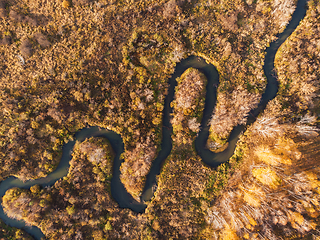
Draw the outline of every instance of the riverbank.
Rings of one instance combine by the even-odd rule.
[[[156,103],[157,108],[156,108],[158,112],[161,112],[163,107],[161,104],[162,103],[164,96],[165,90],[164,86],[167,84],[163,83],[165,84],[159,87],[162,88],[163,93],[162,94],[156,91],[152,92],[154,93],[146,92],[142,92],[142,90],[145,86],[146,85],[151,86],[150,84],[154,83],[152,79],[153,78],[148,78],[149,74],[153,75],[152,74],[152,71],[154,71],[157,69],[161,69],[161,67],[158,67],[162,65],[160,64],[165,64],[166,68],[171,69],[170,71],[165,73],[165,74],[169,75],[169,72],[172,72],[173,70],[172,66],[184,56],[184,50],[183,46],[179,45],[175,46],[173,52],[166,52],[166,41],[170,42],[169,37],[169,35],[165,35],[167,36],[167,39],[163,39],[163,35],[161,39],[161,37],[154,35],[151,37],[148,36],[149,33],[147,33],[143,31],[138,32],[137,34],[133,33],[129,41],[127,49],[123,48],[123,53],[122,51],[123,57],[122,55],[121,62],[122,60],[124,65],[121,65],[120,65],[120,71],[122,71],[121,69],[122,67],[121,66],[125,66],[124,67],[126,70],[123,71],[123,73],[127,70],[130,72],[129,70],[133,68],[134,71],[130,73],[133,73],[132,78],[125,78],[123,79],[128,79],[124,82],[131,88],[131,86],[133,90],[132,91],[136,93],[134,94],[129,94],[130,98],[132,101],[128,106],[129,106],[128,109],[127,109],[125,104],[126,103],[130,102],[128,101],[124,101],[125,99],[119,99],[117,96],[119,95],[120,98],[121,98],[121,96],[120,92],[123,93],[122,91],[126,89],[121,89],[121,91],[117,93],[115,88],[113,93],[111,90],[110,88],[110,84],[109,86],[106,85],[102,88],[106,89],[104,90],[109,89],[106,93],[99,92],[98,89],[91,89],[92,87],[92,85],[90,81],[88,81],[88,84],[81,85],[81,87],[85,87],[86,90],[84,92],[80,91],[74,92],[73,96],[75,96],[77,102],[77,107],[80,106],[86,107],[85,106],[85,104],[78,104],[79,103],[83,102],[83,103],[87,101],[89,108],[83,108],[86,109],[90,112],[89,113],[95,109],[97,107],[101,107],[102,105],[98,102],[102,99],[94,99],[93,101],[92,97],[96,94],[99,96],[98,92],[99,93],[103,94],[103,95],[106,99],[106,101],[103,101],[103,106],[105,107],[100,109],[104,109],[104,110],[96,112],[93,112],[93,115],[85,120],[84,122],[87,122],[91,124],[96,124],[100,126],[106,126],[116,131],[117,132],[121,133],[124,142],[125,150],[130,152],[129,147],[127,149],[127,146],[135,146],[135,140],[133,141],[131,140],[135,139],[136,136],[140,136],[141,134],[141,132],[137,132],[135,131],[141,127],[144,127],[148,128],[149,125],[146,127],[147,126],[143,123],[149,122],[150,124],[150,121],[145,117],[147,117],[146,113],[148,113],[148,109],[151,110],[149,109],[153,108],[153,110]],[[181,226],[182,225],[173,220],[179,217],[175,215],[164,215],[165,216],[170,216],[170,218],[173,216],[172,221],[168,221],[168,219],[165,221],[162,220],[166,218],[162,218],[161,222],[162,221],[164,223],[172,223],[170,226],[164,226],[162,231],[161,228],[159,230],[159,223],[158,226],[157,228],[157,222],[158,221],[156,217],[154,216],[149,215],[147,220],[145,217],[145,216],[130,213],[129,209],[128,211],[123,211],[124,216],[130,216],[129,220],[126,221],[122,218],[119,219],[119,218],[112,219],[113,223],[109,222],[109,225],[108,222],[112,220],[106,220],[104,223],[105,228],[103,229],[101,229],[97,232],[94,231],[97,236],[112,234],[123,234],[124,236],[133,229],[135,229],[134,231],[136,235],[134,236],[141,236],[141,235],[145,236],[154,237],[156,238],[163,235],[164,234],[169,234],[168,231],[172,233],[173,235],[176,231],[180,235],[179,230]],[[53,109],[46,109],[46,107],[44,107],[45,111],[50,117],[46,117],[46,118],[41,120],[41,117],[35,120],[37,120],[44,121],[39,125],[38,126],[36,122],[33,122],[29,123],[33,126],[34,132],[33,131],[27,131],[28,139],[30,140],[30,144],[32,144],[33,138],[37,139],[37,137],[44,137],[50,139],[51,142],[53,143],[57,146],[60,144],[62,144],[62,141],[67,141],[72,137],[70,137],[62,131],[55,131],[55,129],[51,126],[57,126],[62,123],[61,122],[63,118],[63,117],[62,117],[64,113],[60,112],[62,115],[59,115],[59,112],[58,112]],[[232,78],[230,82],[231,85],[228,87],[228,85],[226,85],[226,77],[225,73],[229,71],[224,71],[221,67],[221,63],[217,64],[217,65],[220,74],[220,69],[223,77],[220,79],[220,83],[218,91],[218,95],[221,90],[229,92],[229,90],[231,94],[232,90],[227,88],[234,85],[235,86],[240,85],[238,86],[245,84],[245,82],[233,82]],[[164,128],[162,128],[163,132],[159,131],[161,128],[154,127],[154,132],[151,127],[150,135],[148,132],[146,136],[153,137],[151,138],[156,137],[153,139],[159,139],[154,141],[157,142],[157,140],[159,145],[159,141],[161,135],[162,137],[164,134],[168,134],[169,132],[166,133],[166,129],[165,131]],[[186,212],[190,211],[190,209],[192,213],[193,210],[197,212],[199,209],[196,208],[200,206],[199,205],[197,199],[192,198],[194,199],[190,202],[189,202],[191,205],[186,204],[189,206],[194,206],[194,208],[185,208]],[[145,60],[148,59],[150,59],[151,56],[157,52],[155,49],[160,49],[159,51],[165,51],[161,53],[163,54],[161,58],[157,58],[157,57],[151,59],[153,59],[153,63],[155,63],[155,65],[149,64],[149,62]],[[20,133],[19,133],[19,129],[15,130],[13,129],[12,131],[8,131],[8,137],[17,137],[22,136],[18,134],[22,134],[23,134],[20,130]],[[241,28],[237,28],[237,29],[234,27],[226,26],[222,24],[222,28],[225,30],[221,31],[222,36],[226,29],[227,29],[230,31],[240,31]],[[51,152],[46,151],[44,155],[42,160],[45,161],[49,159],[54,159],[54,154],[53,156]],[[230,47],[227,47],[228,45],[228,43],[224,42],[227,46],[226,45],[227,48],[223,50],[226,50],[227,51],[225,56],[228,56],[224,58],[216,58],[218,59],[226,62],[230,60],[229,55],[227,54],[230,49]],[[66,214],[66,219],[68,219],[76,212],[72,212],[76,210],[74,209],[73,209],[68,206],[68,209],[66,206],[66,210],[68,214],[67,216]],[[200,218],[202,218],[202,220],[196,221],[197,224],[195,225],[199,224],[199,226],[204,223],[203,216],[204,218],[204,210],[200,210],[202,211],[200,215],[194,214]],[[24,126],[26,126],[22,124],[29,124],[27,118],[28,120],[28,116],[32,116],[33,112],[31,112],[27,117],[23,115],[24,117],[21,118],[21,124]],[[135,218],[138,219],[140,219],[139,222],[144,230],[143,233],[139,232],[139,226],[133,224]],[[69,114],[70,113],[69,118],[64,118],[69,120],[71,115],[77,119],[79,118],[83,119],[84,118],[80,117],[79,113],[83,113],[81,112],[77,112],[76,115],[74,111],[73,113],[75,114],[70,114],[73,112],[72,111],[68,113]],[[68,122],[66,126],[67,129],[74,129],[71,131],[75,131],[80,125],[75,124],[75,126],[77,127],[73,128],[71,122]],[[167,62],[164,61],[165,58],[164,57],[166,53],[169,56],[171,56],[171,61]],[[196,234],[197,230],[198,232],[199,230],[196,225],[196,227],[192,226],[192,229],[196,229],[191,231],[191,234]],[[150,115],[153,120],[159,118],[159,113],[155,113],[155,115],[156,117],[153,116],[153,113]],[[260,94],[261,94],[264,88],[262,83],[260,86],[258,82],[256,85],[261,87],[260,91],[258,88],[258,92],[261,91]],[[158,121],[155,120],[154,124],[152,121],[152,124],[159,126],[161,126],[162,123]],[[112,126],[107,122],[110,121],[116,121],[116,118],[118,122],[113,124]],[[261,11],[268,10],[268,6],[262,6]],[[115,81],[114,83],[117,84],[118,82],[120,87],[121,86],[125,83],[121,82],[118,78],[119,82]],[[191,160],[190,166],[186,166],[186,167],[190,167],[196,160],[196,158],[195,158]],[[250,91],[254,91],[256,90],[252,90],[251,86],[246,83],[246,85]],[[199,8],[198,10],[196,6],[194,10],[195,16],[196,16],[197,11],[201,10]],[[126,223],[125,224],[123,228],[121,230],[121,224],[120,224],[122,221]],[[144,137],[140,137],[136,139],[143,141],[146,139]],[[179,8],[184,9],[182,8],[186,6],[179,6],[176,8],[179,14]],[[233,143],[234,144],[233,147],[235,147],[235,143],[237,142],[237,137],[235,137]],[[152,44],[155,40],[158,41],[159,44],[154,45]],[[188,234],[184,236],[186,236],[189,234],[190,234],[190,232],[188,233],[189,230],[185,229],[186,232],[183,234]],[[60,101],[64,99],[63,94],[59,97]],[[275,105],[271,105],[269,104],[267,108],[267,111],[269,111],[270,107]],[[131,117],[129,119],[133,120],[131,121],[125,121],[126,118],[127,120],[130,114]],[[201,18],[197,23],[199,28],[201,22]],[[53,103],[54,101],[56,104],[56,108],[58,105],[56,100],[54,100],[56,98],[53,98]],[[194,23],[191,20],[191,24],[190,29],[194,28],[192,27]],[[234,43],[229,43],[231,44],[231,50],[234,49],[232,44],[237,44],[233,42]],[[261,133],[261,132],[257,126],[256,129],[259,134]],[[255,4],[257,5],[253,5],[257,8],[254,9],[258,9],[259,3]],[[194,47],[201,47],[201,44],[200,46],[197,44],[193,42],[195,44]],[[159,61],[157,60],[162,59],[162,63],[160,60],[158,63],[159,65],[157,65],[155,61]],[[262,124],[262,128],[260,125],[260,130],[264,128],[266,126]],[[50,121],[53,121],[54,119],[54,124],[52,125],[50,125]],[[228,10],[232,11],[237,11],[237,9],[232,9],[234,8]],[[137,88],[134,87],[134,85],[129,85],[131,84],[137,84]],[[217,54],[221,54],[220,50],[217,50]],[[102,116],[106,116],[105,120],[102,120]],[[93,224],[92,227],[96,226],[97,223],[91,223]],[[86,231],[86,229],[82,229],[81,231],[82,233]],[[106,67],[105,64],[104,66],[100,60],[99,64],[102,64],[102,66]],[[59,138],[57,138],[56,139],[55,134],[58,134]],[[94,86],[98,86],[103,85],[100,81],[100,84]],[[150,229],[150,227],[151,225],[153,230],[149,231],[147,229],[151,230]],[[88,113],[85,111],[83,111],[84,115]],[[159,211],[161,212],[159,209],[156,214],[160,214]],[[77,234],[74,232],[70,232],[71,235],[72,234]],[[120,163],[117,167],[118,170],[120,167]],[[174,184],[178,182],[174,181],[171,183]],[[174,17],[169,15],[165,15],[168,17]],[[254,70],[249,67],[250,70],[248,71],[252,71]],[[144,94],[143,97],[140,97],[142,93]],[[267,11],[263,14],[268,14],[268,11]],[[203,42],[207,41],[209,39],[205,40],[204,38]],[[172,19],[171,20],[167,20],[171,23],[170,21],[174,21]],[[188,35],[189,33],[192,34],[192,31],[185,35]],[[225,34],[229,34],[229,38],[230,36],[230,32]],[[262,52],[261,48],[258,52]],[[148,53],[147,55],[143,55],[144,53]],[[107,61],[104,57],[103,61]],[[72,121],[74,120],[75,122],[79,121],[73,119]],[[259,122],[258,120],[258,122],[261,126],[261,121]],[[6,126],[8,125],[4,125],[4,128],[8,127]],[[51,171],[48,167],[47,171]],[[70,199],[66,201],[70,203]],[[170,231],[173,227],[174,231]],[[115,230],[111,232],[109,231],[113,229]],[[259,68],[258,72],[262,69],[260,68]],[[157,100],[160,104],[160,106],[158,103],[157,105]],[[127,113],[125,109],[126,109],[129,111]],[[129,115],[122,115],[128,113]],[[17,146],[11,146],[11,148],[15,147]],[[41,168],[42,166],[38,165],[40,166],[36,166]],[[164,7],[164,10],[166,10],[166,7]],[[206,57],[206,59],[211,59],[207,57]],[[101,80],[103,78],[97,78]],[[75,104],[70,104],[74,106],[75,106]],[[11,116],[12,119],[14,120],[15,119]],[[137,119],[142,121],[138,121],[137,123]],[[64,235],[69,233],[63,233]],[[239,14],[241,20],[241,13],[240,15]],[[229,152],[229,154],[234,152],[232,151],[233,152]],[[238,77],[238,73],[234,75],[237,75]],[[142,124],[144,126],[139,126]],[[6,148],[10,146],[5,146]],[[52,149],[55,151],[55,150],[53,147]],[[245,56],[246,56],[246,54],[242,55]],[[92,93],[95,93],[93,96]],[[108,112],[106,109],[109,109]],[[138,114],[139,115],[134,115],[134,114]],[[135,126],[133,129],[132,126]],[[117,7],[121,7],[119,6],[117,5]],[[206,10],[205,8],[202,10]],[[241,60],[241,64],[243,63]],[[164,81],[163,79],[160,81]],[[71,87],[75,87],[74,85]],[[112,98],[112,96],[114,97],[116,98]],[[15,102],[13,100],[13,102],[11,104]],[[164,175],[163,178],[164,179],[165,179]],[[122,206],[120,203],[120,207]],[[146,15],[148,16],[147,12]],[[223,168],[222,166],[220,169]],[[153,220],[156,219],[157,221]],[[220,28],[219,32],[221,30]],[[185,42],[188,43],[188,41]],[[263,57],[261,56],[260,56],[261,58]],[[98,75],[100,74],[98,73],[97,73]],[[229,75],[232,76],[232,75],[233,74]],[[240,80],[242,79],[240,78],[239,78]],[[17,94],[18,98],[20,95],[18,96]],[[212,114],[210,113],[209,113],[210,115]],[[140,115],[139,116],[139,117],[136,116]],[[118,123],[119,125],[119,126],[117,125]],[[45,126],[45,128],[42,127]],[[120,142],[117,143],[120,144]],[[205,144],[202,145],[205,146]],[[121,163],[121,162],[122,161],[118,162]],[[11,171],[10,169],[9,173]],[[224,175],[224,174],[225,173],[221,174]],[[167,229],[167,230],[165,230],[163,229]],[[257,52],[256,53],[259,55]],[[114,68],[109,68],[112,69]],[[239,73],[241,72],[240,70]],[[99,73],[102,74],[104,73]],[[34,110],[37,111],[39,110]],[[241,132],[240,130],[239,133]],[[22,153],[23,155],[23,150]],[[119,156],[120,158],[120,153]],[[32,166],[27,166],[30,167]],[[185,218],[180,218],[183,219]],[[111,229],[110,227],[111,224]],[[166,228],[167,227],[168,227],[168,229]],[[141,119],[140,117],[141,115]],[[123,123],[123,127],[122,125]]]

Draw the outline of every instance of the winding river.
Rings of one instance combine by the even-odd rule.
[[[174,97],[174,89],[176,85],[176,78],[180,76],[185,70],[191,67],[195,68],[204,73],[207,79],[205,107],[201,124],[201,129],[195,141],[195,147],[197,152],[201,157],[204,163],[212,167],[216,167],[225,162],[233,155],[237,142],[241,133],[245,130],[248,125],[253,123],[258,115],[264,110],[268,102],[276,96],[278,89],[278,83],[276,75],[274,71],[274,61],[277,50],[296,28],[304,17],[306,13],[306,6],[307,0],[299,0],[295,11],[292,16],[291,20],[284,31],[278,37],[276,41],[272,42],[266,50],[266,54],[264,64],[264,72],[267,78],[267,86],[257,107],[250,112],[246,125],[239,125],[233,128],[228,141],[228,146],[223,152],[215,153],[206,148],[206,144],[209,134],[209,129],[208,122],[216,103],[217,94],[215,85],[219,84],[219,75],[216,69],[213,65],[206,63],[204,59],[196,56],[191,56],[177,64],[174,73],[169,80],[169,90],[164,102],[163,119],[161,151],[153,162],[149,173],[147,176],[145,187],[141,198],[142,202],[137,202],[125,189],[120,180],[120,166],[123,160],[120,159],[120,155],[124,150],[124,145],[120,135],[112,131],[95,127],[84,128],[75,134],[75,139],[79,141],[83,141],[87,138],[92,137],[104,137],[109,140],[116,155],[113,164],[113,177],[111,181],[111,190],[112,196],[121,208],[129,208],[136,212],[143,213],[146,207],[145,201],[149,200],[153,197],[156,184],[156,176],[160,174],[162,164],[170,153],[172,148],[170,116],[171,109],[170,104]],[[29,188],[34,185],[38,184],[43,187],[51,186],[58,180],[67,175],[71,158],[71,153],[76,141],[71,141],[63,146],[63,152],[61,160],[56,170],[44,178],[24,182],[15,177],[9,177],[0,183],[0,202],[2,205],[2,198],[7,190],[14,187],[23,188]],[[40,239],[45,237],[39,228],[26,226],[24,221],[19,221],[9,218],[5,215],[1,204],[0,209],[0,218],[7,224],[11,226],[23,229],[36,239]]]

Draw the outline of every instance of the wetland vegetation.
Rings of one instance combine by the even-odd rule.
[[[191,55],[200,56],[216,67],[219,73],[219,84],[217,88],[217,102],[210,120],[207,147],[218,152],[223,150],[232,129],[239,124],[246,123],[249,112],[257,106],[267,84],[263,68],[266,47],[284,30],[296,6],[296,1],[290,0],[225,1],[213,0],[152,0],[148,1],[130,0],[96,0],[50,1],[0,0],[0,86],[0,182],[12,175],[24,180],[45,177],[57,167],[61,157],[63,144],[71,140],[77,131],[87,126],[97,126],[111,130],[121,135],[124,145],[120,179],[127,191],[138,201],[153,161],[161,147],[164,102],[168,89],[168,79],[173,73],[177,63]],[[26,189],[10,188],[2,199],[2,205],[7,215],[38,227],[48,239],[264,239],[295,239],[318,237],[320,205],[318,156],[320,147],[318,134],[320,110],[319,106],[320,4],[318,0],[309,0],[306,16],[294,32],[279,49],[274,62],[279,84],[278,94],[239,139],[235,152],[229,161],[214,169],[203,164],[194,147],[194,142],[200,127],[204,105],[206,78],[200,71],[190,68],[177,80],[171,118],[173,147],[157,179],[157,189],[143,214],[120,208],[112,198],[110,191],[113,152],[106,139],[91,138],[75,145],[67,176],[46,189],[36,185]],[[0,238],[28,238],[26,233],[0,223]]]

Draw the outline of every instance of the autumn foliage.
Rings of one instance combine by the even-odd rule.
[[[0,0],[0,181],[12,175],[24,180],[44,177],[55,169],[59,162],[63,144],[69,141],[78,130],[89,125],[104,127],[121,134],[125,146],[124,161],[121,167],[121,180],[130,194],[139,199],[145,179],[161,143],[162,114],[169,78],[173,73],[176,63],[190,55],[200,56],[217,67],[220,83],[217,87],[217,102],[210,121],[209,149],[221,150],[234,125],[246,122],[249,111],[257,105],[266,85],[263,69],[265,49],[285,27],[295,7],[295,1],[212,0],[206,1],[151,0],[147,1],[89,0],[55,1]],[[100,139],[92,139],[76,144],[68,175],[49,188],[9,189],[3,199],[4,210],[11,217],[25,220],[29,224],[39,226],[48,239],[189,239],[246,239],[317,235],[319,211],[319,190],[318,169],[307,167],[317,165],[319,142],[317,138],[319,130],[319,1],[310,0],[307,15],[295,32],[278,51],[275,62],[279,85],[279,94],[257,118],[240,139],[234,155],[229,161],[215,169],[206,167],[194,150],[193,143],[200,126],[206,82],[202,73],[190,68],[179,78],[171,116],[173,149],[157,179],[158,187],[144,214],[136,214],[126,209],[120,209],[110,195],[112,153],[107,142]],[[2,234],[8,231],[1,226]],[[17,231],[17,239],[23,234]]]

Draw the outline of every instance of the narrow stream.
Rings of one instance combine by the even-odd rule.
[[[267,78],[267,85],[257,108],[251,111],[246,125],[237,125],[232,131],[228,140],[228,146],[223,152],[215,153],[206,148],[206,144],[209,134],[209,129],[208,122],[216,103],[217,96],[215,84],[219,84],[219,74],[214,66],[206,63],[204,59],[196,56],[191,56],[177,64],[175,71],[169,80],[169,90],[164,102],[161,150],[156,158],[153,162],[149,173],[147,176],[145,187],[141,197],[142,203],[137,202],[125,189],[120,180],[120,165],[124,161],[120,159],[120,155],[124,150],[124,145],[120,135],[112,131],[95,127],[84,128],[75,134],[75,139],[79,141],[83,141],[87,138],[92,137],[104,137],[109,140],[116,155],[113,164],[113,177],[111,181],[111,190],[112,196],[121,208],[128,208],[136,212],[143,213],[147,205],[142,202],[150,200],[153,197],[156,184],[156,176],[160,174],[162,164],[170,153],[172,148],[171,131],[172,127],[170,123],[169,116],[172,111],[170,104],[174,97],[174,89],[176,85],[176,78],[180,76],[185,70],[191,67],[198,69],[206,75],[207,79],[205,107],[201,124],[201,130],[195,141],[195,147],[203,162],[212,167],[216,167],[225,162],[232,156],[241,133],[245,130],[248,125],[253,123],[258,115],[264,110],[268,102],[276,96],[278,89],[278,84],[276,74],[274,71],[274,61],[276,52],[281,45],[291,34],[296,28],[304,17],[306,13],[306,6],[307,0],[299,0],[295,11],[290,22],[283,33],[279,34],[278,39],[272,43],[267,49],[264,64],[264,72]],[[76,141],[71,141],[63,146],[63,152],[61,160],[56,170],[44,178],[23,182],[15,177],[9,177],[0,183],[0,202],[2,205],[2,198],[7,190],[14,187],[23,188],[27,189],[34,185],[38,184],[43,187],[51,186],[58,180],[67,175],[71,158],[71,153]],[[7,217],[4,213],[1,204],[0,209],[0,218],[8,225],[23,229],[36,239],[40,239],[45,237],[39,228],[35,227],[27,227],[24,221],[18,221]]]

